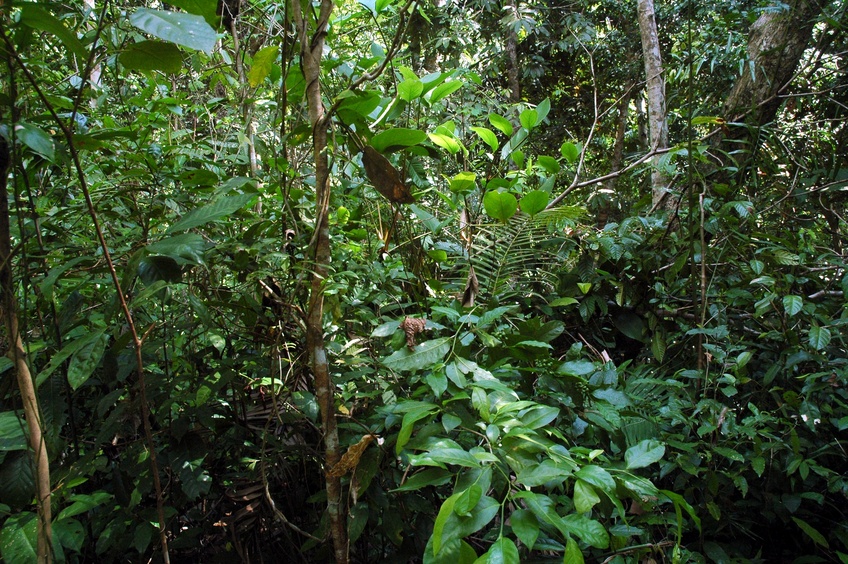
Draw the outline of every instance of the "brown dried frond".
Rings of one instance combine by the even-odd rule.
[[[412,350],[416,345],[416,336],[424,331],[426,324],[426,318],[415,318],[407,317],[401,322],[400,327],[406,333],[407,346]]]
[[[339,478],[356,468],[362,455],[370,442],[376,439],[374,435],[369,434],[362,437],[359,442],[351,446],[340,459],[338,463],[327,472],[327,476]]]
[[[408,204],[416,202],[409,189],[403,182],[397,169],[381,154],[370,145],[364,146],[362,159],[366,174],[377,191],[393,203]]]

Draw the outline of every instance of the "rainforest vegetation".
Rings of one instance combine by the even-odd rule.
[[[842,0],[305,0],[38,1],[0,0],[0,554],[5,562],[149,562],[706,563],[848,563],[848,43],[846,5]]]

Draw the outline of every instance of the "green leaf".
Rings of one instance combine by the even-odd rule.
[[[145,8],[138,8],[129,18],[132,24],[142,30],[160,39],[193,49],[199,50],[211,55],[217,41],[217,33],[201,16],[164,10],[156,10]]]
[[[537,125],[541,123],[547,116],[550,110],[550,99],[546,98],[536,106],[536,111],[538,115]]]
[[[832,336],[830,330],[826,327],[821,327],[814,324],[809,330],[809,342],[811,346],[817,350],[822,350],[827,347],[831,340]]]
[[[255,88],[263,82],[270,74],[279,51],[279,45],[271,45],[260,49],[253,57],[253,61],[252,66],[248,74],[248,81],[251,87]]]
[[[180,8],[188,13],[203,16],[206,21],[213,27],[218,24],[219,17],[216,12],[218,3],[217,0],[172,0],[167,3]]]
[[[738,462],[745,462],[745,458],[741,454],[734,450],[726,447],[715,446],[711,448],[713,451],[726,458]]]
[[[476,186],[476,173],[464,171],[455,175],[450,181],[450,190],[456,193],[466,193],[472,191]]]
[[[454,80],[442,83],[433,90],[429,97],[430,104],[434,104],[448,96],[462,87],[465,83],[460,80]]]
[[[428,133],[427,135],[434,144],[446,150],[453,155],[462,150],[462,145],[455,139],[449,135],[438,133]]]
[[[488,564],[519,564],[520,560],[518,550],[516,546],[512,540],[501,535],[492,545],[487,552],[481,559]]]
[[[171,226],[166,233],[171,234],[179,231],[183,231],[204,225],[209,222],[229,216],[244,207],[256,198],[256,194],[247,193],[221,197],[210,204],[193,210],[187,214],[180,220]]]
[[[32,563],[37,562],[36,552],[37,542],[37,518],[35,514],[30,512],[22,512],[7,518],[0,533],[0,554],[7,563]]]
[[[563,564],[584,564],[584,559],[577,541],[569,537],[566,546],[563,560]]]
[[[404,128],[393,128],[381,132],[377,134],[371,139],[369,144],[379,153],[384,154],[406,147],[417,145],[421,143],[427,139],[427,134],[419,130]]]
[[[399,454],[409,440],[415,423],[437,412],[439,407],[431,403],[421,402],[408,402],[409,408],[404,415],[395,447],[397,453]]]
[[[519,202],[521,210],[529,215],[533,216],[545,209],[549,201],[549,194],[542,190],[534,190],[524,195]]]
[[[410,102],[419,97],[423,92],[424,86],[420,79],[416,78],[408,79],[401,82],[397,87],[398,97],[405,101]]]
[[[651,439],[646,439],[629,448],[625,453],[626,468],[631,469],[644,468],[655,462],[661,460],[665,452],[665,446],[658,441]]]
[[[167,73],[178,73],[183,67],[182,53],[174,44],[166,42],[153,40],[146,40],[129,45],[118,57],[119,62],[129,70],[142,71],[161,71]]]
[[[654,357],[658,362],[662,363],[667,347],[665,332],[659,328],[653,335],[651,342],[651,350]]]
[[[94,508],[104,504],[113,499],[112,495],[106,492],[98,491],[91,494],[77,494],[70,496],[69,501],[72,503],[61,511],[58,517],[59,520],[66,519],[89,511]]]
[[[429,486],[438,486],[446,484],[453,480],[455,474],[443,468],[436,467],[432,467],[416,473],[411,476],[403,485],[391,491],[395,492],[406,491],[412,491]]]
[[[477,484],[472,484],[469,488],[462,492],[460,494],[455,503],[453,510],[458,516],[470,516],[472,510],[477,504],[482,496],[483,492],[481,486]]]
[[[86,537],[85,531],[81,523],[74,519],[60,519],[52,522],[52,527],[54,539],[58,541],[62,547],[66,548],[74,552],[80,552]]]
[[[792,519],[804,532],[808,536],[817,544],[825,548],[829,548],[828,542],[822,534],[806,522],[796,517],[792,517]]]
[[[782,301],[785,312],[790,316],[794,316],[802,310],[803,306],[803,300],[801,296],[793,295],[788,295],[783,297]]]
[[[513,127],[509,121],[501,116],[497,114],[491,113],[488,117],[490,123],[494,127],[503,133],[508,137],[512,135],[513,131]]]
[[[178,283],[182,281],[182,269],[177,260],[170,256],[158,255],[149,255],[142,258],[138,266],[138,270],[139,278],[143,281],[145,285],[150,286],[157,282],[162,281],[169,283]]]
[[[52,138],[45,132],[39,128],[31,124],[23,122],[18,122],[15,127],[17,138],[34,152],[40,155],[51,162],[54,161],[54,146]]]
[[[514,533],[523,544],[532,550],[534,544],[539,535],[540,529],[538,520],[534,514],[530,511],[525,509],[519,509],[512,512],[510,516],[510,523]]]
[[[545,459],[540,463],[524,467],[517,474],[516,481],[528,487],[537,487],[552,482],[556,482],[560,483],[572,475],[573,468],[564,464],[560,464],[549,459]]]
[[[463,538],[480,530],[492,520],[500,509],[500,504],[491,497],[483,496],[468,517],[460,517],[452,510],[460,494],[454,494],[443,502],[435,522],[432,537],[434,555],[438,555],[441,548],[454,540]]]
[[[407,347],[397,351],[383,360],[383,364],[392,370],[399,371],[412,371],[427,368],[443,360],[450,350],[451,346],[451,340],[448,336],[420,343],[412,351]]]
[[[486,213],[493,218],[505,222],[513,216],[517,212],[518,206],[518,202],[513,194],[507,192],[491,191],[484,196],[483,202]]]
[[[598,466],[593,465],[589,465],[583,467],[574,474],[576,476],[597,487],[603,491],[615,496],[615,483],[611,475],[604,469]]]
[[[609,536],[606,530],[601,523],[578,514],[571,514],[562,518],[570,534],[574,534],[581,540],[596,548],[603,549],[609,547]]]
[[[542,167],[547,173],[552,174],[557,174],[561,169],[560,165],[558,161],[552,157],[544,155],[537,156],[537,161],[538,165]]]
[[[55,35],[66,48],[76,56],[80,65],[87,59],[88,53],[86,49],[80,41],[75,33],[64,25],[61,21],[42,7],[33,2],[27,2],[20,5],[20,23],[34,29],[47,32]]]
[[[765,459],[762,457],[754,457],[751,461],[751,465],[753,470],[754,470],[758,477],[762,477],[765,469]]]
[[[473,131],[493,150],[491,151],[496,151],[499,145],[497,138],[495,133],[488,128],[475,126],[470,128]]]
[[[576,299],[571,297],[565,297],[561,298],[558,298],[550,302],[549,305],[552,307],[561,307],[576,304],[580,302]]]
[[[529,429],[536,429],[544,427],[556,419],[559,414],[559,408],[549,406],[541,405],[530,409],[520,417],[523,424],[523,426]]]
[[[575,163],[579,157],[580,151],[576,144],[570,142],[566,142],[562,144],[560,151],[562,155],[570,165],[571,164]]]
[[[90,331],[77,339],[68,343],[57,353],[53,355],[47,365],[38,375],[36,379],[36,385],[39,386],[67,359],[81,349],[101,338],[106,329],[105,328],[91,329]]]
[[[26,422],[18,417],[18,415],[13,411],[0,412],[0,452],[19,450],[23,450],[27,448],[27,438],[25,430],[26,426]]]
[[[75,352],[70,361],[67,374],[68,382],[73,390],[77,389],[88,380],[101,361],[109,338],[104,331],[100,331],[98,337],[86,345]]]
[[[409,460],[412,465],[442,466],[448,464],[471,468],[478,468],[481,462],[472,454],[460,448],[436,448],[423,454],[410,455]]]
[[[574,488],[574,499],[575,509],[580,513],[587,513],[601,500],[592,486],[583,480],[578,479],[575,483]]]
[[[519,117],[519,121],[524,128],[529,131],[536,127],[538,123],[538,114],[536,110],[530,109],[526,109],[521,112]]]

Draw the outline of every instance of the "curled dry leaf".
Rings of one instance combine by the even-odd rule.
[[[421,333],[424,331],[426,324],[426,319],[422,318],[414,318],[406,317],[400,325],[400,328],[406,333],[407,346],[411,349],[415,347],[416,343],[416,335]]]
[[[407,186],[403,183],[397,170],[384,156],[371,146],[366,145],[363,150],[363,164],[367,176],[377,191],[393,203],[408,204],[416,202]]]
[[[362,437],[359,442],[351,446],[342,457],[337,464],[332,467],[327,473],[328,476],[338,478],[343,476],[356,468],[361,457],[370,442],[374,440],[376,436],[368,434]]]

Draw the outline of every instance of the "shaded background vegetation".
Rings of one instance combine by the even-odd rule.
[[[844,2],[668,2],[655,6],[665,78],[669,147],[656,153],[647,132],[644,65],[635,2],[336,2],[323,35],[320,4],[182,0],[146,6],[128,3],[0,3],[3,65],[0,134],[5,141],[8,248],[2,254],[6,357],[0,359],[0,552],[6,561],[116,561],[457,562],[561,559],[566,562],[848,562],[846,300],[846,18]],[[789,56],[777,46],[756,60],[749,47],[772,16],[804,32],[805,42],[785,81],[769,74],[769,57]],[[324,348],[331,380],[323,419],[313,373],[316,337]],[[43,444],[26,426],[35,418],[18,383],[22,362],[33,373]],[[650,195],[652,161],[667,174],[669,206],[657,206]],[[303,39],[324,41],[314,81],[304,63]],[[328,461],[327,418],[338,424],[340,463]],[[317,87],[327,119],[316,126],[307,93]],[[340,485],[339,519],[328,510],[328,483]],[[318,334],[306,339],[316,297],[322,301]],[[39,476],[50,484],[52,515],[44,513]],[[40,444],[48,452],[49,477],[37,463]],[[315,184],[328,173],[329,201]],[[326,275],[321,274],[321,247],[329,253]],[[315,235],[325,218],[329,239]]]

